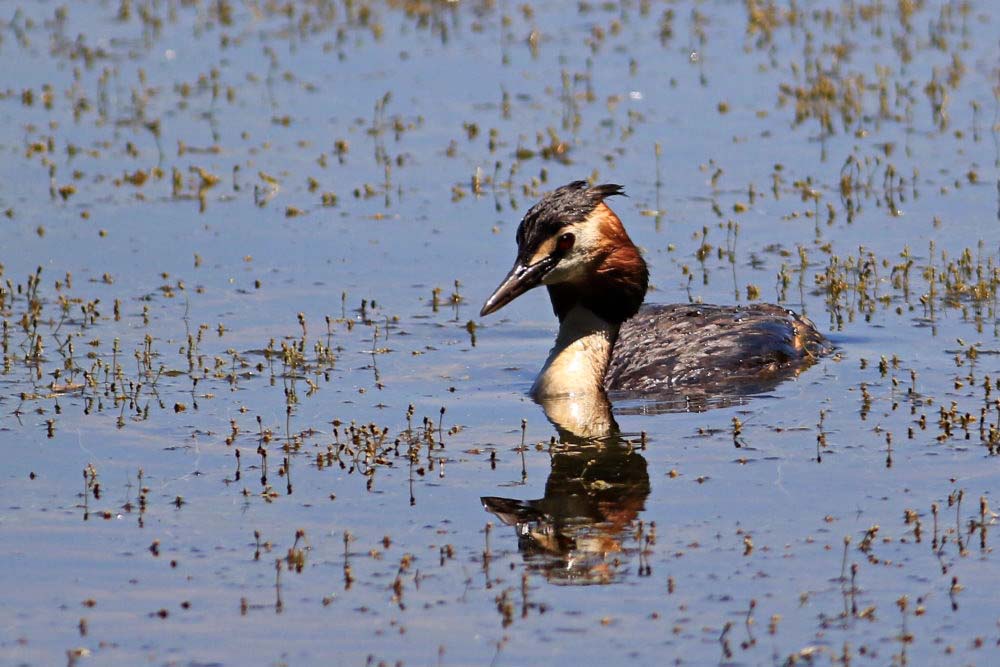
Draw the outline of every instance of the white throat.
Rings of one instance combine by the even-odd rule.
[[[554,345],[532,388],[532,396],[538,399],[562,396],[583,396],[603,392],[603,383],[620,325],[607,322],[588,309],[577,305],[562,320]]]

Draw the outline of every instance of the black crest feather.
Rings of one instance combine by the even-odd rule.
[[[591,187],[586,181],[579,180],[559,187],[547,194],[529,209],[519,225],[516,236],[520,257],[530,256],[543,241],[556,233],[563,227],[583,221],[605,198],[618,195],[626,196],[623,186],[615,184],[604,184]]]

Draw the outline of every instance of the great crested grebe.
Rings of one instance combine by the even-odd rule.
[[[722,306],[697,304],[642,305],[648,286],[648,267],[615,213],[603,202],[608,197],[624,194],[622,186],[611,184],[592,186],[577,180],[552,191],[531,207],[516,230],[517,256],[513,267],[483,306],[480,316],[491,314],[525,292],[544,283],[560,323],[555,343],[530,393],[537,400],[608,392],[654,396],[664,394],[705,396],[759,393],[806,367],[831,349],[828,342],[808,319],[777,305]]]

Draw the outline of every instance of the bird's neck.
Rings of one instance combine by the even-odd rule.
[[[532,395],[537,399],[558,396],[581,396],[587,394],[603,394],[604,379],[621,324],[640,310],[648,285],[648,269],[639,251],[629,238],[620,220],[602,203],[595,211],[604,242],[595,249],[592,271],[582,280],[547,285],[553,310],[559,319],[560,326],[555,344],[532,389]]]
[[[532,389],[532,396],[537,400],[566,396],[581,396],[603,394],[603,383],[620,326],[620,322],[610,322],[600,317],[584,306],[578,304],[567,311],[560,319],[560,327],[555,343],[542,370],[538,376]]]

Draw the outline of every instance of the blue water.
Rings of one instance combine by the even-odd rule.
[[[289,14],[254,5],[139,4],[73,3],[22,2],[0,13],[0,175],[2,314],[9,331],[0,383],[0,587],[0,662],[7,664],[452,664],[600,663],[783,664],[791,659],[854,664],[992,664],[998,634],[993,591],[1000,575],[992,549],[997,472],[988,429],[997,424],[998,98],[997,12],[990,2],[926,2],[907,17],[894,2],[876,11],[851,3],[777,4],[769,39],[747,3],[302,3]],[[810,315],[839,350],[766,396],[705,412],[660,414],[641,402],[618,404],[617,420],[629,441],[599,449],[550,442],[557,431],[526,393],[551,344],[555,320],[541,290],[482,320],[478,308],[513,262],[515,224],[541,193],[573,179],[622,183],[630,197],[611,201],[652,268],[651,301],[746,302],[747,286]],[[574,549],[540,554],[482,506],[482,496],[547,501],[571,526]],[[595,474],[589,516],[573,503],[580,460]],[[281,345],[302,351],[306,365],[283,366]],[[797,123],[795,91],[816,87],[807,102]],[[41,266],[35,311],[25,280]],[[905,248],[913,261],[906,284],[899,269]],[[350,424],[370,429],[351,445]],[[830,275],[843,289],[830,299]]]

